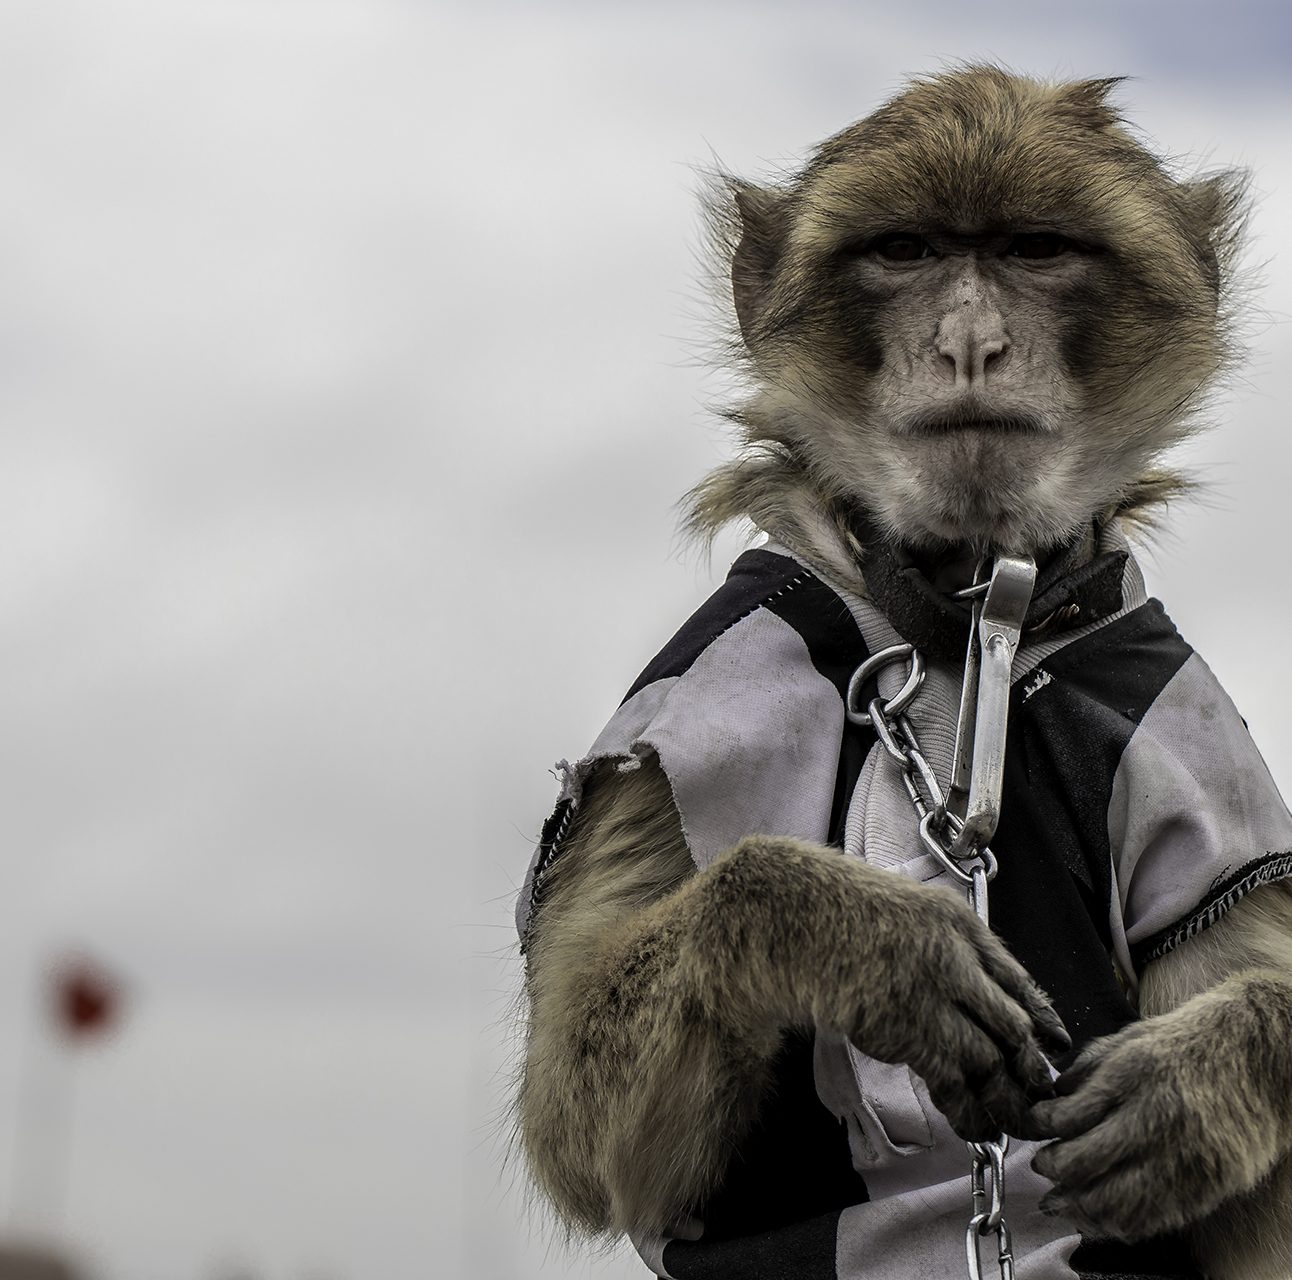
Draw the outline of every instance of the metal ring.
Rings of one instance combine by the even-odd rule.
[[[983,1274],[983,1268],[980,1250],[980,1243],[983,1237],[980,1231],[981,1224],[986,1218],[986,1213],[979,1213],[973,1215],[968,1225],[966,1235],[966,1254],[967,1272],[970,1280],[982,1280]]]
[[[882,709],[885,716],[891,718],[905,710],[913,700],[925,679],[925,665],[922,653],[908,642],[883,649],[867,658],[853,673],[847,690],[846,707],[847,718],[853,723],[868,727],[873,723],[869,710],[860,710],[862,689],[867,681],[885,667],[897,661],[910,659],[910,670],[905,683],[894,698],[885,702]]]
[[[933,830],[934,821],[934,813],[929,811],[919,823],[919,835],[927,851],[931,854],[965,887],[972,886],[972,876],[955,861],[941,844]],[[954,820],[952,815],[948,813],[944,820],[949,822]]]
[[[970,869],[971,883],[969,890],[969,899],[971,908],[984,925],[989,925],[988,878],[983,864],[976,862]]]
[[[1002,1220],[996,1229],[998,1251],[998,1268],[1002,1280],[1014,1280],[1015,1270],[1012,1242],[1012,1234],[1006,1222]]]
[[[933,811],[936,825],[940,825],[947,813],[945,796],[929,762],[913,740],[913,736],[908,720],[903,716],[898,723],[913,748],[908,757],[918,773],[928,795],[929,806]]]
[[[911,768],[911,761],[891,730],[888,717],[881,706],[880,699],[876,698],[871,701],[865,720],[874,730],[885,751],[905,772]]]
[[[936,812],[930,811],[919,822],[919,835],[927,851],[966,888],[971,887],[974,881],[973,871],[984,872],[988,883],[994,878],[998,869],[998,863],[992,851],[986,846],[976,851],[972,858],[957,860],[940,841],[934,828],[944,824],[956,830],[963,825],[962,820],[948,810],[944,813],[942,822],[938,822]]]
[[[1004,1149],[999,1143],[986,1143],[992,1175],[992,1183],[990,1195],[990,1204],[983,1234],[988,1230],[995,1232],[1001,1227],[1004,1214],[1004,1196],[1005,1192]]]

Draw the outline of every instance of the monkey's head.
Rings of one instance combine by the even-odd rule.
[[[950,545],[1038,552],[1071,538],[1094,517],[1171,488],[1156,460],[1193,427],[1202,398],[1231,354],[1226,289],[1245,213],[1243,176],[1231,172],[1182,183],[1132,137],[1106,99],[1114,79],[1050,85],[977,65],[918,82],[870,116],[826,141],[792,182],[771,189],[724,177],[716,216],[755,397],[738,412],[751,451],[697,490],[696,522],[715,524],[741,510],[741,491],[778,466],[791,468],[828,503],[855,508],[870,529],[912,547]]]

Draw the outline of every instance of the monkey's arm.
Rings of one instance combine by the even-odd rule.
[[[1182,1006],[1198,993],[1245,971],[1277,987],[1249,1051],[1260,1074],[1291,1075],[1286,1058],[1292,1051],[1292,1018],[1285,1012],[1292,1007],[1292,884],[1281,882],[1256,891],[1208,931],[1146,968],[1140,1004],[1146,1013],[1163,1013]],[[1285,1087],[1274,1093],[1273,1123],[1283,1136],[1280,1153],[1270,1171],[1248,1192],[1236,1196],[1191,1230],[1195,1253],[1208,1275],[1223,1280],[1286,1280],[1292,1270],[1292,1098]],[[1218,1095],[1227,1089],[1222,1077],[1212,1085]],[[1248,999],[1260,998],[1254,985],[1248,988]]]
[[[522,1141],[536,1180],[569,1225],[588,1232],[666,1231],[715,1186],[735,1145],[752,1122],[785,1028],[812,1025],[848,1035],[871,1056],[908,1063],[923,1076],[933,1098],[962,1133],[983,1139],[1005,1126],[1023,1132],[1030,1102],[1049,1091],[1049,1075],[1037,1041],[1061,1045],[1067,1037],[1040,990],[954,894],[907,881],[826,848],[784,838],[750,837],[697,873],[691,863],[667,780],[653,758],[629,774],[607,769],[594,776],[562,852],[549,869],[530,933],[528,989],[532,1017],[518,1107]]]
[[[1144,1020],[1090,1046],[1059,1081],[1060,1099],[1036,1107],[1038,1121],[1061,1140],[1038,1155],[1034,1165],[1057,1183],[1056,1199],[1091,1231],[1133,1239],[1187,1226],[1206,1274],[1226,1280],[1285,1280],[1292,1271],[1292,886],[1282,882],[1257,889],[1209,928],[1145,968],[1139,995]]]

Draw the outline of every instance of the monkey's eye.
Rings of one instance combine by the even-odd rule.
[[[1007,255],[1033,260],[1054,259],[1076,249],[1076,243],[1066,237],[1056,233],[1039,232],[1018,234],[1013,237],[1005,249]]]
[[[933,256],[933,249],[924,238],[913,233],[897,232],[881,236],[871,243],[870,250],[883,260],[893,262],[907,262]]]

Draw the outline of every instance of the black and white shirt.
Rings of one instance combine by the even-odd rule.
[[[1119,608],[1084,627],[1022,641],[1014,666],[1001,822],[991,845],[1001,868],[991,888],[991,925],[1052,999],[1079,1047],[1134,1020],[1133,993],[1144,965],[1207,927],[1254,887],[1292,874],[1292,819],[1235,708],[1200,657],[1182,639],[1127,558]],[[849,677],[867,655],[903,638],[874,604],[828,584],[822,573],[776,545],[741,555],[726,581],[648,666],[586,756],[565,770],[562,792],[530,868],[516,913],[522,939],[589,772],[600,761],[628,769],[653,752],[670,780],[691,854],[700,869],[746,834],[784,835],[839,846],[845,854],[927,883],[948,883],[951,877],[922,848],[899,772],[878,747],[873,732],[847,722],[843,704]],[[758,1127],[735,1155],[722,1185],[677,1237],[633,1241],[655,1275],[680,1280],[919,1280],[962,1274],[970,1199],[967,1153],[910,1069],[869,1059],[839,1036],[789,1033],[777,1063],[777,1082]],[[1074,1226],[1037,1210],[1048,1184],[1029,1168],[1036,1144],[1014,1141],[1007,1159],[1008,1210],[1020,1280],[1195,1275],[1178,1241],[1129,1247],[1082,1242]],[[908,713],[939,779],[949,776],[962,664],[933,657],[924,686]],[[880,676],[880,692],[891,698],[905,673],[890,666]]]

